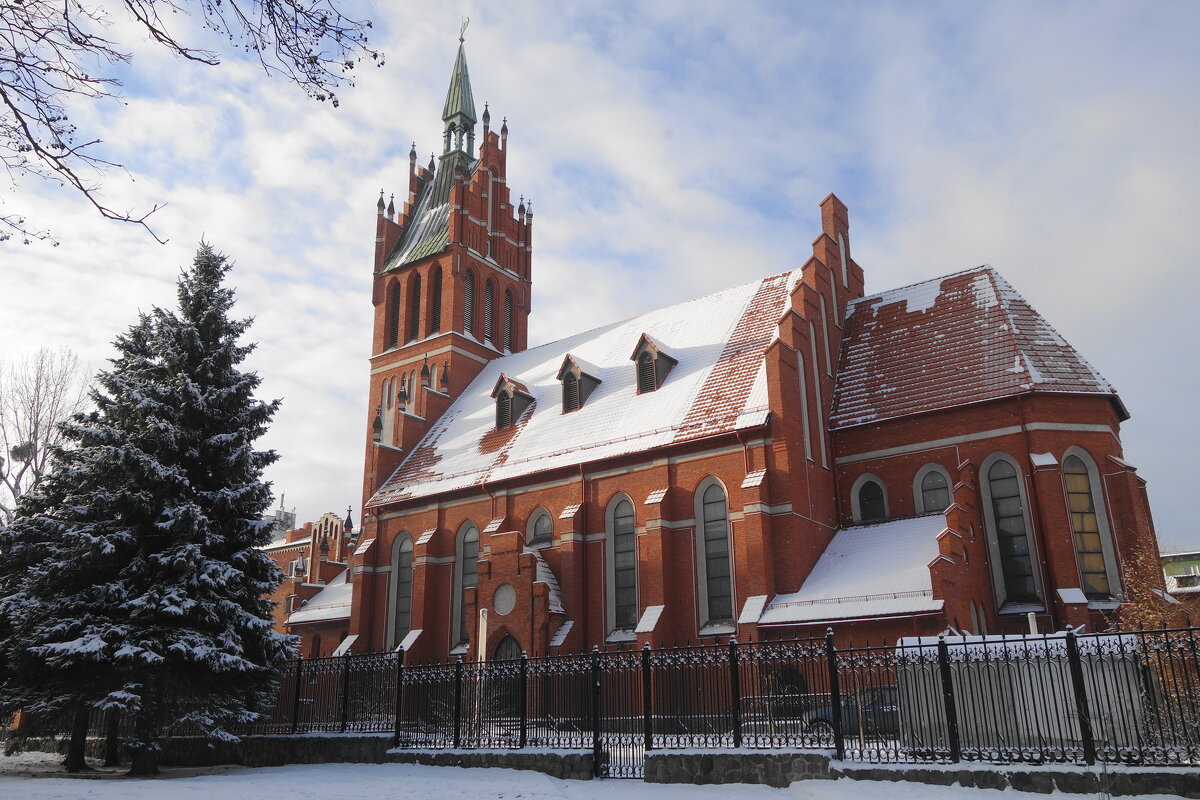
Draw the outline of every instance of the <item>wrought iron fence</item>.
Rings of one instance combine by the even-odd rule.
[[[283,667],[274,702],[246,733],[369,732],[390,734],[400,748],[553,748],[593,752],[598,776],[640,777],[645,751],[658,749],[815,747],[833,750],[839,758],[870,762],[1116,763],[1154,765],[1200,765],[1200,628],[1115,633],[903,639],[895,645],[836,648],[832,637],[600,652],[469,663],[406,665],[401,655],[388,653],[296,660]]]

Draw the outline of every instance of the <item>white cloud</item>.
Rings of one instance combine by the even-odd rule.
[[[1200,288],[1194,268],[1200,163],[1195,147],[1197,58],[1188,40],[1198,13],[1190,6],[1037,5],[827,8],[760,3],[706,5],[691,3],[553,5],[531,1],[505,5],[469,4],[468,56],[477,101],[510,120],[509,186],[535,199],[533,342],[539,342],[803,263],[819,225],[816,204],[832,190],[850,205],[855,253],[876,290],[987,262],[996,265],[1122,392],[1135,417],[1125,428],[1127,451],[1148,478],[1161,538],[1199,546],[1186,508],[1180,443],[1199,439],[1188,401],[1199,390],[1190,347],[1198,328],[1184,301]],[[198,69],[137,43],[126,105],[84,111],[136,179],[111,175],[105,194],[121,209],[168,201],[154,223],[172,242],[162,248],[131,227],[103,222],[68,193],[36,186],[19,197],[34,218],[53,224],[65,243],[59,248],[0,245],[0,335],[5,354],[67,343],[98,365],[113,335],[133,321],[137,309],[173,301],[172,281],[202,235],[235,258],[240,313],[257,316],[251,336],[262,343],[250,362],[264,377],[263,395],[286,400],[266,443],[283,455],[269,473],[304,519],[359,503],[365,426],[374,200],[381,187],[404,198],[410,141],[416,141],[421,162],[440,145],[440,112],[462,10],[429,3],[398,12],[375,6],[385,69],[364,68],[338,110],[310,101],[245,61]]]

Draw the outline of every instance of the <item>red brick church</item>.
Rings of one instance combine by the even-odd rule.
[[[690,642],[815,635],[831,626],[840,638],[879,640],[941,632],[1010,633],[1028,630],[1032,612],[1040,629],[1103,628],[1122,600],[1121,558],[1135,547],[1156,548],[1144,482],[1123,458],[1119,426],[1129,415],[1112,386],[993,268],[982,266],[864,297],[864,269],[853,259],[847,207],[833,194],[821,202],[820,228],[804,265],[735,287],[536,347],[526,347],[532,283],[533,208],[514,200],[507,179],[508,125],[494,129],[487,107],[477,120],[464,51],[460,44],[443,113],[442,154],[423,167],[411,152],[407,191],[398,207],[379,198],[372,301],[374,312],[361,531],[343,558],[347,569],[291,622],[309,655],[314,635],[354,653],[404,647],[414,662]]]

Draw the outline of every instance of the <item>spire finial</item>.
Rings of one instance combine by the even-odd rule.
[[[462,44],[465,40],[465,32],[468,26],[470,21],[469,17],[464,17],[460,29],[460,33],[459,40]]]

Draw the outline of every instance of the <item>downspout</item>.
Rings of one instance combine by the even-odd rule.
[[[580,537],[580,574],[582,578],[582,585],[580,586],[581,608],[583,618],[581,618],[584,647],[590,639],[590,621],[591,615],[587,613],[588,567],[588,545],[586,536],[585,525],[580,524],[578,533]],[[577,519],[586,520],[586,478],[582,461],[579,465],[580,484],[579,507],[576,512]],[[601,609],[607,609],[607,596]],[[578,517],[582,512],[584,517]]]
[[[364,596],[364,604],[368,605],[370,610],[368,614],[369,620],[369,634],[367,643],[373,652],[376,636],[374,622],[376,614],[376,608],[379,598],[379,588],[377,584],[379,552],[382,546],[381,542],[382,536],[382,518],[377,510],[372,513],[375,518],[375,544],[372,548],[373,554],[371,561],[373,591],[374,596],[369,603]],[[386,643],[387,634],[385,630],[383,639]],[[388,599],[385,592],[384,601]],[[347,569],[351,569],[348,564]],[[360,578],[364,573],[360,573]]]
[[[1059,631],[1059,622],[1049,577],[1053,570],[1051,555],[1046,539],[1046,530],[1039,493],[1032,469],[1030,475],[1030,497],[1037,525],[1036,538],[1044,556],[1046,568],[1042,578],[1046,609],[1051,621],[1051,631]],[[1024,395],[1016,395],[1018,411],[1027,457],[1032,456],[1032,448],[1023,405]]]

